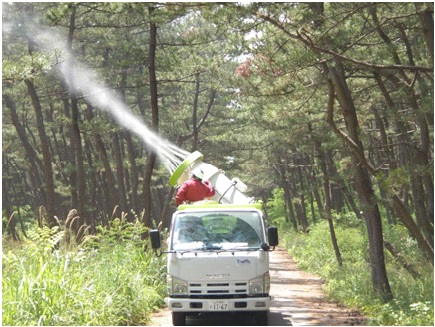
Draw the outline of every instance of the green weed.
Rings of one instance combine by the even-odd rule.
[[[33,229],[29,234],[32,239],[20,244],[12,244],[3,239],[3,301],[2,306],[3,314],[2,321],[3,325],[131,325],[146,324],[151,312],[163,304],[163,297],[165,293],[165,266],[162,258],[158,258],[150,251],[144,251],[145,244],[140,235],[146,230],[141,223],[130,223],[118,220],[109,227],[101,230],[96,236],[86,238],[84,244],[75,248],[60,246],[66,234],[55,228]]]
[[[328,297],[347,305],[359,308],[369,318],[368,325],[427,325],[434,326],[433,283],[433,270],[424,258],[404,228],[400,226],[390,226],[384,235],[399,250],[401,254],[420,273],[420,278],[415,278],[391,255],[386,250],[385,255],[389,280],[394,296],[394,300],[386,304],[382,304],[370,287],[371,283],[370,270],[368,262],[367,243],[366,233],[362,224],[358,224],[353,220],[349,225],[349,219],[345,217],[337,220],[335,231],[343,260],[343,265],[339,266],[336,261],[330,238],[328,224],[324,221],[312,226],[309,234],[296,233],[289,229],[280,231],[281,244],[294,256],[301,268],[321,276],[326,281],[324,289]]]

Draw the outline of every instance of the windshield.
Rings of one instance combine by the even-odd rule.
[[[176,216],[174,223],[171,248],[174,250],[192,250],[199,249],[210,250],[246,248],[259,248],[263,240],[263,229],[261,217],[256,211],[230,212],[220,211],[218,212],[191,212],[181,213]]]

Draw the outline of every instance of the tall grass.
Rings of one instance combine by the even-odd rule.
[[[146,324],[152,311],[163,304],[163,298],[165,291],[165,265],[162,258],[158,258],[150,251],[144,251],[145,245],[140,236],[146,230],[141,223],[129,223],[116,219],[109,228],[101,228],[96,236],[88,236],[80,247],[63,243],[68,233],[57,229],[35,228],[28,235],[32,238],[22,243],[11,243],[3,237],[2,316],[2,325],[135,325]]]
[[[434,326],[434,300],[433,269],[421,254],[416,244],[409,236],[405,229],[400,226],[391,226],[385,232],[385,236],[415,268],[420,274],[420,278],[414,279],[410,273],[401,266],[393,256],[385,251],[388,277],[394,296],[394,300],[386,304],[382,303],[372,290],[369,264],[367,238],[364,224],[348,218],[343,215],[336,215],[336,233],[344,264],[340,267],[337,263],[331,243],[327,222],[323,221],[311,227],[309,234],[305,234],[293,232],[289,226],[283,225],[280,231],[281,242],[297,260],[300,267],[321,276],[325,281],[324,290],[330,298],[350,306],[358,307],[369,318],[368,325],[423,325]]]

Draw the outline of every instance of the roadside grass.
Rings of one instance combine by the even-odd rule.
[[[368,259],[368,248],[364,223],[359,224],[353,220],[351,225],[346,219],[340,221],[343,217],[336,218],[335,232],[343,259],[343,266],[338,265],[331,243],[328,225],[326,220],[312,226],[308,234],[298,233],[292,231],[291,227],[283,225],[280,230],[280,242],[296,260],[300,268],[316,274],[325,279],[324,290],[330,299],[358,309],[369,318],[367,325],[414,326],[419,325],[434,326],[434,303],[433,299],[434,289],[433,269],[419,251],[415,243],[409,236],[405,229],[397,225],[389,227],[385,232],[386,239],[392,243],[401,254],[414,268],[420,274],[420,278],[415,278],[386,250],[385,254],[388,276],[394,299],[390,302],[385,304],[380,301],[372,290],[369,264]]]
[[[95,236],[89,236],[78,246],[73,242],[66,242],[70,231],[56,228],[34,228],[28,232],[30,239],[21,243],[13,242],[3,237],[2,312],[2,325],[53,325],[57,326],[76,325],[112,326],[117,325],[143,325],[147,323],[152,311],[163,305],[166,284],[165,273],[165,264],[162,258],[158,258],[149,250],[144,251],[146,245],[140,236],[147,229],[139,222],[131,223],[115,219],[109,228],[101,228]]]

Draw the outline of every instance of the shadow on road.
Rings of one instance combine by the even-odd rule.
[[[186,320],[186,325],[191,326],[251,326],[255,325],[255,320],[253,316],[248,314],[242,313],[207,313],[196,316],[188,316]]]
[[[269,314],[269,326],[292,326],[291,320],[290,319],[291,315],[289,314],[284,314],[281,312],[270,311]]]
[[[186,325],[191,326],[256,326],[255,316],[251,313],[208,313],[198,316],[188,316],[186,320]],[[291,326],[290,318],[286,316],[279,312],[269,312],[269,326]]]

